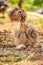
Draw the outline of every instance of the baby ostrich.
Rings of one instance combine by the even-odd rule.
[[[15,45],[23,44],[27,46],[30,45],[32,45],[36,43],[36,38],[37,38],[35,29],[34,29],[32,25],[26,24],[24,23],[26,19],[26,15],[27,16],[25,11],[21,8],[22,6],[21,5],[23,1],[24,0],[19,0],[18,4],[19,8],[15,8],[13,9],[9,12],[9,16],[12,22],[13,21],[20,21],[21,25],[20,25],[19,29],[15,30]]]
[[[13,21],[17,21],[24,22],[26,19],[26,13],[22,8],[22,6],[23,0],[19,0],[18,5],[20,7],[16,8],[16,7],[11,10],[10,9],[9,16],[12,22]]]
[[[8,6],[8,4],[6,0],[0,0],[0,12],[2,12],[3,16],[4,17],[5,17],[4,14],[5,11]]]

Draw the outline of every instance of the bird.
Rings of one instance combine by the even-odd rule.
[[[3,19],[5,17],[4,15],[6,8],[7,10],[8,4],[6,0],[5,0],[0,0],[0,11],[3,15]]]
[[[19,0],[18,5],[20,7],[15,7],[9,11],[9,15],[8,13],[10,19],[12,20],[10,21],[20,21],[21,23],[25,23],[23,22],[25,21],[27,16],[26,11],[22,8],[21,4],[22,5],[23,0]]]

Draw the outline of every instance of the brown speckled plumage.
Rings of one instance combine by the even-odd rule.
[[[15,43],[20,44],[25,44],[26,46],[30,45],[34,45],[36,43],[36,39],[37,37],[35,29],[31,26],[30,26],[23,24],[22,24],[19,30],[16,31],[15,36],[16,37],[15,40],[16,40]]]

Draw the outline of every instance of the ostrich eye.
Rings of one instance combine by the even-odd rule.
[[[22,14],[22,12],[20,11],[17,13]]]

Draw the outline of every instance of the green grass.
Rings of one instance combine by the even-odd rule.
[[[22,3],[23,8],[25,8],[27,10],[32,11],[37,9],[43,7],[43,0],[24,0],[23,5]],[[9,3],[13,6],[17,6],[18,2],[18,0],[8,0]]]

